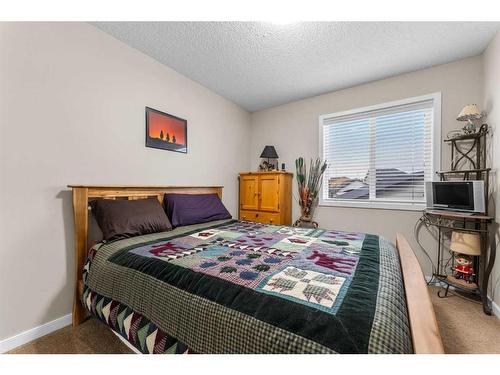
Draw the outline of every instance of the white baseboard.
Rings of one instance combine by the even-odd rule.
[[[66,326],[70,325],[72,322],[72,314],[69,314],[49,322],[25,331],[18,334],[9,338],[4,339],[0,341],[0,353],[5,353],[17,347],[25,344],[38,338],[46,335]]]
[[[499,319],[500,319],[500,306],[490,299],[492,304],[492,310],[494,315]]]

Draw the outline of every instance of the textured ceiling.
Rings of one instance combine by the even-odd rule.
[[[282,25],[256,22],[98,22],[93,25],[245,108],[251,112],[296,100],[468,57],[481,54],[500,26],[500,23],[470,22],[317,22]]]

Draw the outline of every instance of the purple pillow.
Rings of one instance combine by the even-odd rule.
[[[165,194],[164,199],[164,207],[173,227],[183,226],[187,225],[207,222],[216,220],[231,219],[232,217],[219,198],[217,194]]]

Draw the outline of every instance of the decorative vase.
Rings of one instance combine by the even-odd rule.
[[[318,223],[313,220],[315,210],[317,206],[317,198],[316,200],[308,202],[303,205],[301,203],[301,215],[299,219],[294,223],[294,226],[301,227],[313,228],[317,228],[318,227]]]
[[[313,220],[315,210],[318,204],[318,196],[320,185],[321,187],[322,176],[327,166],[326,163],[322,163],[319,157],[314,163],[311,159],[311,165],[309,171],[309,175],[307,175],[307,169],[303,158],[298,158],[296,162],[298,188],[299,198],[299,203],[301,210],[301,217],[293,224],[296,226],[314,228],[318,228],[318,223]]]

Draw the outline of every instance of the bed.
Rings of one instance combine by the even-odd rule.
[[[374,235],[321,229],[294,228],[234,220],[223,220],[181,227],[168,231],[97,244],[87,249],[88,223],[88,202],[95,198],[120,199],[136,199],[155,196],[161,202],[165,193],[216,193],[221,197],[223,187],[160,187],[72,186],[76,236],[76,281],[73,324],[78,326],[88,314],[96,317],[143,353],[443,353],[442,344],[423,276],[415,256],[404,237],[397,235],[396,247],[387,240]]]

